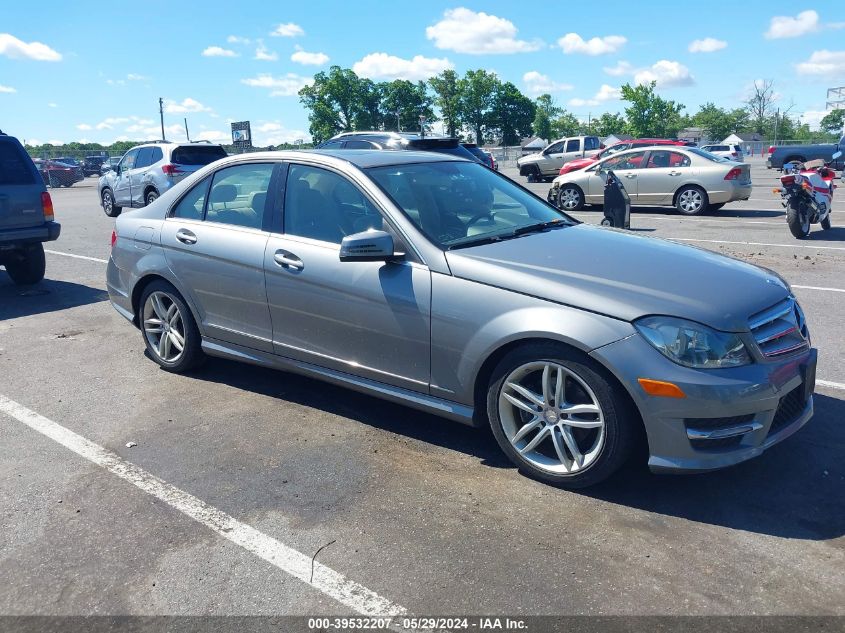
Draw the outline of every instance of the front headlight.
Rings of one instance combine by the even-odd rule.
[[[742,366],[750,363],[751,359],[746,348],[738,334],[717,331],[702,324],[677,318],[662,316],[653,316],[640,319],[633,324],[650,344],[672,361],[684,366],[695,368],[721,368]]]

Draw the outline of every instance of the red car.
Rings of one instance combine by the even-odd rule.
[[[559,173],[564,174],[591,166],[598,161],[617,152],[633,148],[660,145],[666,145],[683,146],[688,144],[683,141],[667,139],[635,139],[628,141],[623,141],[610,146],[591,156],[572,160],[564,164]]]
[[[44,184],[53,187],[70,187],[75,183],[84,180],[84,176],[81,167],[49,159],[45,160],[39,159],[34,159],[34,163],[42,177]]]

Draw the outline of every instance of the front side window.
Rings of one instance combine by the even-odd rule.
[[[205,221],[257,229],[262,229],[268,189],[274,168],[273,163],[250,163],[224,168],[214,173],[207,201]]]
[[[553,144],[546,148],[545,153],[548,154],[561,153],[564,143],[565,142],[561,141]]]
[[[642,165],[645,153],[644,151],[641,152],[634,152],[622,155],[612,157],[603,162],[600,167],[603,170],[612,170],[639,169]]]
[[[372,149],[375,147],[371,142],[363,140],[350,140],[346,142],[346,149]]]
[[[286,234],[309,238],[340,245],[343,237],[373,228],[382,230],[384,225],[382,216],[366,196],[351,182],[339,174],[322,168],[292,164],[288,173],[284,206],[284,230]]]
[[[138,151],[137,149],[130,151],[124,156],[119,165],[120,171],[125,171],[134,168]]]
[[[430,162],[368,168],[367,174],[394,202],[403,213],[429,240],[444,249],[455,248],[485,241],[514,238],[533,227],[549,223],[569,224],[569,218],[527,191],[478,163],[460,162]]]
[[[339,140],[334,140],[324,143],[319,149],[339,149],[343,147],[343,141]]]
[[[195,186],[180,200],[171,213],[171,216],[184,219],[199,220],[203,219],[204,206],[210,180],[209,176]]]

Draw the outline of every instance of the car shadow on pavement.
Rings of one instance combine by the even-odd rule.
[[[695,475],[654,475],[645,467],[645,458],[633,461],[609,480],[593,488],[572,492],[561,490],[561,494],[578,494],[654,513],[683,518],[693,521],[775,536],[808,540],[827,540],[845,535],[845,514],[842,501],[845,496],[845,424],[845,401],[820,394],[815,395],[816,416],[802,430],[752,460],[725,470]],[[345,417],[369,426],[476,457],[482,465],[494,468],[513,468],[487,429],[475,429],[428,414],[306,377],[287,373],[281,382],[277,371],[211,358],[195,375],[196,379],[219,383]]]
[[[33,285],[21,286],[13,284],[5,272],[0,270],[0,321],[31,315],[53,312],[108,300],[108,293],[103,290],[76,283],[47,279]]]
[[[630,465],[611,479],[581,493],[598,499],[659,514],[678,517],[692,521],[785,538],[808,540],[829,540],[845,536],[845,424],[845,400],[815,393],[815,417],[794,435],[767,450],[763,455],[733,467],[713,472],[691,475],[653,475],[643,466]]]
[[[814,225],[811,229],[811,232],[808,239],[810,241],[845,241],[845,227],[838,227],[834,226],[827,230],[818,230],[819,227]]]

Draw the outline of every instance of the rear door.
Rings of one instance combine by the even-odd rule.
[[[174,147],[170,157],[171,168],[167,169],[165,173],[170,172],[168,176],[174,184],[179,182],[190,174],[195,172],[203,167],[227,156],[225,150],[219,145],[193,143]]]
[[[646,161],[645,169],[638,170],[638,203],[646,205],[658,205],[671,203],[675,191],[690,178],[692,169],[690,158],[681,152],[668,150],[651,150]]]
[[[9,229],[35,226],[43,223],[43,211],[41,201],[41,193],[45,190],[42,179],[35,167],[32,160],[18,141],[12,137],[0,137],[0,229]]]
[[[116,206],[125,207],[131,207],[131,189],[130,185],[131,179],[131,172],[134,167],[139,150],[139,147],[126,153],[116,168],[113,189],[114,197]]]

